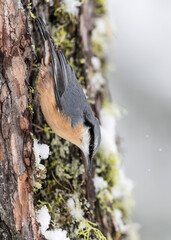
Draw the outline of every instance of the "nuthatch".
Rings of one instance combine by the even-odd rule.
[[[84,94],[83,90],[76,77],[68,61],[62,51],[58,49],[48,31],[42,19],[39,16],[36,20],[44,40],[44,55],[42,65],[41,65],[38,77],[37,90],[42,111],[47,122],[54,132],[58,135],[74,144],[80,148],[85,156],[87,168],[90,172],[92,164],[92,157],[96,152],[100,144],[101,137],[99,123],[97,119],[94,115],[90,106]]]

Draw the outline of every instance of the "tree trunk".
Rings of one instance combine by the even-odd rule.
[[[32,147],[32,139],[30,134],[31,116],[28,103],[28,80],[30,75],[32,62],[31,55],[31,46],[30,35],[28,29],[28,20],[26,14],[23,9],[22,4],[19,0],[1,0],[0,3],[0,107],[0,122],[1,126],[0,131],[0,239],[23,239],[41,239],[40,234],[39,226],[36,222],[33,201],[33,192],[32,194],[33,183],[34,159]]]
[[[58,138],[48,130],[37,99],[35,90],[30,94],[28,89],[35,89],[35,84],[38,72],[38,67],[34,69],[33,59],[37,61],[36,64],[39,65],[43,54],[43,43],[34,21],[30,21],[34,17],[33,12],[45,20],[50,32],[50,25],[55,28],[56,33],[52,32],[54,38],[57,42],[59,48],[63,45],[63,49],[73,66],[78,79],[87,91],[88,100],[93,100],[92,107],[98,119],[102,103],[102,99],[105,94],[105,85],[102,91],[98,91],[94,85],[92,78],[95,71],[92,66],[91,59],[93,55],[92,34],[95,22],[95,10],[101,5],[103,1],[95,0],[85,0],[81,7],[79,16],[72,15],[63,10],[63,2],[60,0],[49,0],[45,1],[37,0],[32,0],[32,7],[27,1],[21,0],[0,0],[0,125],[0,239],[5,240],[11,240],[15,239],[22,240],[41,240],[45,239],[40,230],[40,224],[36,222],[35,211],[40,200],[50,206],[52,221],[50,228],[56,229],[61,228],[67,230],[71,240],[76,240],[85,239],[83,234],[72,235],[74,231],[79,229],[79,221],[72,218],[68,211],[67,204],[68,199],[72,196],[83,212],[84,220],[87,220],[88,229],[92,228],[90,231],[90,239],[97,239],[97,232],[101,238],[99,239],[105,239],[93,223],[98,223],[101,231],[111,239],[121,239],[113,213],[114,209],[113,204],[106,199],[99,199],[95,192],[93,180],[89,177],[85,182],[85,175],[82,164],[83,158],[79,149],[71,144],[62,139]],[[33,197],[33,189],[34,185],[37,180],[34,155],[32,134],[40,141],[49,145],[51,150],[51,155],[49,161],[43,162],[47,170],[46,181],[39,180],[43,185],[42,189],[37,190],[36,194]],[[105,165],[104,169],[113,168],[109,165]],[[124,213],[124,207],[119,203]],[[109,193],[114,184],[110,186]],[[99,60],[103,63],[103,58]],[[99,159],[104,156],[100,155]]]
[[[30,134],[31,128],[32,116],[29,105],[29,96],[28,92],[29,80],[32,68],[32,60],[31,37],[30,30],[28,26],[29,17],[28,16],[27,5],[19,0],[1,0],[0,3],[0,105],[1,103],[0,114],[1,127],[0,136],[0,239],[43,239],[39,225],[36,221],[33,200],[34,167],[33,142]],[[88,69],[88,75],[86,79],[86,85],[90,84],[92,92],[91,75],[91,43],[90,39],[93,26],[93,19],[94,1],[86,1],[82,11],[80,25],[80,32],[82,37],[83,47],[83,55],[86,60],[85,69]],[[37,14],[42,16],[48,21],[48,6],[38,1],[33,1],[33,6],[35,7]],[[95,195],[92,180],[89,178],[87,189],[87,195],[93,210],[94,208]],[[37,116],[37,120],[40,125],[40,107]],[[87,13],[89,3],[92,10]],[[37,40],[37,34],[32,41]]]

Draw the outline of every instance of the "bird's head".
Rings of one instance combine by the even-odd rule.
[[[84,129],[82,133],[82,143],[81,147],[80,147],[84,154],[86,161],[86,165],[88,172],[91,172],[92,166],[92,159],[93,157],[96,153],[98,149],[100,144],[101,138],[100,128],[98,119],[94,117],[95,118],[91,121],[85,120],[85,125]]]

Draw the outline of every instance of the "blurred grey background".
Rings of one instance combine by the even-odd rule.
[[[133,213],[133,221],[141,223],[140,235],[142,240],[171,240],[171,0],[108,0],[108,6],[111,24],[115,27],[114,33],[115,35],[108,46],[108,57],[116,72],[111,71],[108,77],[113,101],[125,107],[128,111],[128,115],[119,122],[116,130],[123,139],[122,146],[124,149],[124,163],[127,175],[135,182],[134,194],[136,202],[136,206]]]

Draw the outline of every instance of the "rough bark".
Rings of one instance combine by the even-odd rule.
[[[0,0],[0,125],[0,218],[0,239],[40,240],[45,238],[41,235],[39,224],[36,222],[33,201],[32,191],[34,180],[34,159],[32,147],[32,139],[30,133],[32,120],[28,100],[28,85],[34,86],[34,82],[36,78],[37,72],[32,71],[32,59],[31,44],[37,43],[43,43],[40,40],[40,35],[36,33],[35,28],[33,28],[33,42],[31,43],[31,37],[29,31],[27,4],[25,1],[15,0]],[[77,37],[80,37],[82,41],[82,54],[86,61],[84,68],[85,80],[86,86],[89,86],[87,90],[89,97],[95,99],[96,104],[93,107],[96,114],[98,117],[102,101],[100,93],[96,92],[95,88],[91,80],[93,72],[91,64],[92,50],[91,35],[94,25],[94,16],[95,0],[85,0],[80,15],[80,23]],[[43,1],[37,0],[33,0],[33,8],[37,15],[43,17],[48,24],[49,16],[49,9],[52,1],[48,4]],[[89,178],[85,187],[85,191],[92,210],[95,211],[95,203],[96,197],[93,183],[91,178]],[[44,120],[37,100],[34,105],[35,112],[34,115],[34,121],[38,126],[43,126]],[[34,133],[39,139],[43,139],[43,142],[48,142],[45,133],[40,134],[39,130],[34,128]],[[102,222],[98,218],[97,214],[91,214],[90,219],[97,222]],[[70,162],[70,156],[68,158]]]
[[[92,75],[93,73],[91,64],[92,50],[92,44],[91,39],[92,31],[94,27],[94,20],[95,16],[94,15],[95,1],[93,0],[85,0],[85,1],[82,7],[80,17],[80,35],[82,40],[82,44],[83,48],[82,49],[83,55],[85,59],[85,63],[86,80],[86,84],[88,87],[87,92],[89,95],[89,97],[93,95],[95,99],[96,92],[95,88],[91,80],[92,79]],[[95,207],[94,202],[95,204],[96,196],[92,177],[87,178],[86,190],[87,198],[94,213]],[[97,110],[96,105],[94,110]],[[93,221],[95,217],[96,216],[93,216]]]
[[[28,22],[26,14],[23,9],[22,3],[18,0],[1,0],[0,3],[0,125],[0,209],[0,239],[28,239],[41,239],[39,228],[39,226],[36,222],[34,209],[32,192],[33,180],[33,160],[32,139],[30,133],[30,127],[31,117],[28,105],[28,81],[31,69],[31,47],[30,36],[28,32]]]

